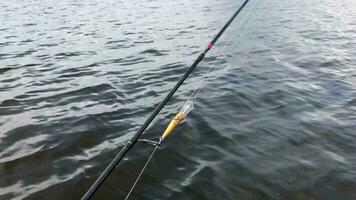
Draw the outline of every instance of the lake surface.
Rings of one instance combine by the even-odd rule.
[[[215,200],[239,199],[356,200],[356,0],[283,0],[251,0],[244,10],[155,120],[142,137],[152,139],[158,137],[207,72],[213,66],[194,103],[194,109],[157,152],[134,191],[130,199]],[[242,0],[185,0],[175,1],[151,0],[123,1],[119,0],[3,1],[0,7],[0,199],[79,199],[136,131],[179,78],[240,5]],[[98,191],[93,199],[123,199],[152,150],[152,146],[138,143],[129,153]]]

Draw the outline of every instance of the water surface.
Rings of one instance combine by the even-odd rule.
[[[347,200],[356,199],[356,115],[356,4],[354,0],[326,1],[308,0],[251,0],[246,8],[144,134],[144,138],[155,138],[160,134],[211,66],[215,65],[213,72],[208,75],[206,83],[195,100],[195,108],[184,123],[179,126],[153,159],[130,199],[215,199],[260,199]],[[144,121],[169,90],[243,1],[229,0],[216,1],[192,0],[171,1],[155,0],[120,1],[114,0],[15,1],[2,1],[0,10],[0,199],[79,199]],[[123,199],[153,147],[138,143],[101,187],[93,199]]]

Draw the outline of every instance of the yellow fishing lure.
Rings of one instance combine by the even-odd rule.
[[[181,109],[181,110],[171,121],[164,132],[161,137],[161,140],[163,140],[173,131],[175,127],[183,121],[189,112],[193,109],[194,105],[193,106],[193,101],[194,100],[191,99],[187,100]]]
[[[161,138],[164,139],[173,131],[176,126],[184,120],[185,116],[185,112],[182,111],[180,112],[176,115],[174,119],[171,120],[171,121],[162,135]]]

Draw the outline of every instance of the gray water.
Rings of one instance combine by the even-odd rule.
[[[142,137],[152,139],[157,138],[214,62],[215,67],[195,100],[195,107],[184,123],[180,125],[157,152],[134,191],[130,199],[172,199],[176,200],[229,199],[248,199],[347,200],[356,199],[356,11],[356,0],[283,0],[252,0],[174,97],[155,120]],[[79,199],[123,146],[142,124],[155,107],[243,1],[223,0],[186,0],[174,1],[152,0],[122,1],[118,0],[8,1],[2,0],[0,7],[0,199]],[[123,199],[153,147],[138,143],[97,192],[94,199]]]

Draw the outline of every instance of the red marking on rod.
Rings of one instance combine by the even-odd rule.
[[[207,47],[207,49],[211,49],[213,46],[212,42],[211,44],[210,42]]]

